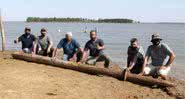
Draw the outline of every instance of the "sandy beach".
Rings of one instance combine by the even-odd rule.
[[[48,65],[32,63],[18,60],[12,58],[11,55],[12,52],[9,51],[5,52],[0,52],[0,80],[1,78],[0,85],[0,99],[67,99],[65,98],[72,99],[128,99],[185,99],[185,81],[178,80],[170,77],[170,82],[174,82],[177,86],[173,88],[154,88],[140,85],[132,83],[125,81],[121,81],[114,78],[105,76],[91,75],[71,70],[54,67]]]

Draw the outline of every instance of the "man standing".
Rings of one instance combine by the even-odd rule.
[[[83,54],[83,58],[82,62],[86,61],[87,65],[88,64],[95,65],[97,61],[98,62],[103,61],[106,63],[104,63],[104,67],[107,68],[109,67],[110,60],[103,52],[103,51],[105,48],[105,47],[104,43],[102,39],[97,38],[97,34],[96,31],[92,30],[90,33],[90,40],[86,43]],[[87,52],[89,49],[90,51],[90,57],[86,60]]]
[[[142,67],[144,60],[144,53],[143,49],[139,44],[137,38],[132,38],[130,41],[131,44],[128,48],[127,55],[128,53],[127,62],[127,69],[132,73],[137,74],[141,73],[142,69]]]
[[[76,60],[76,62],[80,62],[80,61],[82,57],[82,51],[80,47],[80,45],[76,40],[72,38],[72,33],[70,32],[68,32],[64,35],[67,36],[61,40],[57,46],[57,49],[55,51],[55,55],[53,56],[56,56],[56,53],[58,49],[63,48],[64,55],[63,56],[63,60],[68,61]]]
[[[25,34],[21,35],[20,37],[15,40],[14,41],[15,45],[16,44],[19,42],[23,43],[22,44],[22,49],[24,53],[35,54],[36,51],[34,50],[36,46],[35,41],[36,41],[36,37],[35,36],[31,34],[31,29],[26,27],[25,30]]]
[[[161,43],[159,42],[163,39],[161,39],[159,34],[157,33],[156,33],[152,35],[152,40],[150,41],[154,44],[149,46],[145,57],[143,66],[142,71],[143,74],[144,72],[144,75],[150,75],[156,77],[160,77],[165,80],[166,80],[167,76],[167,75],[169,72],[171,68],[171,65],[174,60],[175,56],[174,52],[171,50],[167,44]],[[147,66],[146,66],[148,61],[151,56],[151,64],[150,64]]]
[[[54,49],[52,46],[53,46],[53,43],[49,37],[48,35],[47,37],[47,33],[46,29],[42,28],[40,32],[41,34],[42,35],[38,36],[37,41],[37,54],[44,56],[47,56],[52,57],[52,56]]]

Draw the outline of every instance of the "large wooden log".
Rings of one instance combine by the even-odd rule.
[[[145,85],[158,85],[166,87],[170,87],[174,86],[174,84],[167,81],[156,79],[149,77],[141,76],[133,74],[130,73],[125,70],[122,70],[114,71],[110,69],[102,68],[88,65],[82,64],[78,64],[71,62],[61,60],[57,59],[53,59],[48,57],[39,56],[37,55],[33,55],[17,52],[12,54],[13,58],[18,59],[24,60],[26,61],[38,63],[50,65],[59,67],[69,69],[78,71],[91,74],[98,74],[110,76],[121,80],[126,80],[135,83],[139,83]]]
[[[125,69],[123,74],[124,76],[124,80],[127,81],[131,82],[138,83],[145,85],[151,86],[154,85],[158,85],[168,87],[173,87],[176,86],[172,83],[165,80],[159,79],[155,79],[151,77],[147,76],[142,76],[134,74],[132,74],[126,71],[128,70]]]

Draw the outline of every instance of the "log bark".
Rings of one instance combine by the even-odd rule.
[[[124,80],[127,81],[131,82],[138,83],[149,86],[156,85],[167,87],[174,87],[175,85],[173,83],[169,82],[166,80],[159,79],[155,79],[151,77],[147,76],[143,76],[134,74],[131,74],[129,71],[128,73],[126,69],[125,69],[123,74],[124,76]]]
[[[113,71],[110,69],[97,67],[83,64],[78,64],[71,62],[61,60],[57,59],[53,59],[48,57],[39,56],[37,55],[33,55],[22,53],[17,52],[12,54],[13,58],[23,60],[30,62],[32,62],[44,64],[50,65],[67,69],[69,69],[73,70],[90,74],[98,74],[110,76],[118,79],[123,80],[129,81],[135,83],[139,83],[145,85],[158,85],[166,87],[173,87],[174,85],[174,84],[167,81],[156,79],[149,77],[141,76],[133,74],[130,73],[125,70]]]

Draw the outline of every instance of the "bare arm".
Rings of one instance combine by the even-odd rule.
[[[54,50],[53,57],[56,57],[57,50],[60,50],[57,48]]]
[[[47,51],[47,53],[49,53],[52,46],[53,46],[53,42],[51,41],[50,40],[49,45]]]
[[[137,61],[137,56],[133,57],[135,58],[129,63],[131,64],[128,64],[128,69],[131,70],[133,68]]]
[[[84,48],[82,58],[82,63],[86,61],[88,49]]]
[[[175,55],[173,51],[172,51],[170,55],[170,57],[166,65],[164,66],[170,66],[174,60],[175,59]]]
[[[142,69],[141,73],[143,74],[144,73],[144,69],[146,66],[148,62],[149,58],[148,56],[145,56],[144,61],[142,68]]]
[[[36,52],[37,42],[35,40],[33,43],[33,53],[31,54],[36,54]]]

